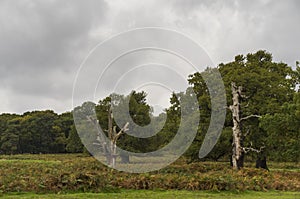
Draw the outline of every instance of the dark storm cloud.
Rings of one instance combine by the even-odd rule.
[[[13,66],[14,71],[27,67],[30,71],[30,67],[50,69],[53,67],[60,67],[59,64],[66,63],[72,54],[83,45],[79,42],[84,42],[84,40],[94,24],[103,21],[104,15],[105,4],[101,1],[71,1],[2,1],[1,10],[1,27],[0,31],[1,37],[1,59],[7,67]]]
[[[5,97],[9,98],[10,109],[17,112],[24,111],[30,107],[30,103],[35,104],[36,108],[46,108],[51,105],[37,100],[38,96],[50,98],[49,100],[71,98],[72,85],[76,71],[83,58],[79,53],[87,54],[89,46],[89,35],[93,28],[105,21],[105,17],[106,3],[102,1],[0,1],[0,37],[1,41],[0,50],[0,89],[9,90],[11,95]],[[13,102],[15,98],[27,98],[32,95],[32,102],[27,100],[18,108]]]

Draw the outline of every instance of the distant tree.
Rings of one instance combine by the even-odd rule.
[[[20,136],[24,140],[21,146],[21,149],[26,148],[26,144],[34,145],[32,146],[31,151],[25,150],[23,152],[38,153],[58,153],[65,152],[65,148],[66,140],[65,134],[62,130],[59,125],[58,115],[50,110],[44,111],[36,111],[24,113],[23,118],[25,119],[22,123],[22,129],[26,134]]]
[[[66,151],[72,153],[82,153],[84,149],[83,145],[79,136],[78,135],[77,131],[74,125],[70,127],[72,128],[71,129],[69,133],[69,137],[67,139]]]
[[[12,153],[16,153],[18,149],[18,133],[16,128],[18,125],[19,119],[18,119],[15,118],[19,118],[21,116],[14,114],[1,114],[0,117],[0,155],[1,153],[5,153],[9,154]],[[14,122],[8,122],[14,119],[17,120]],[[8,131],[9,126],[15,126],[10,128]]]
[[[68,138],[72,128],[73,128],[74,122],[72,114],[72,112],[65,112],[59,115],[58,116],[58,124],[60,127],[62,132],[64,132],[66,138]]]
[[[149,124],[150,120],[151,112],[151,108],[146,102],[146,93],[142,91],[142,92],[131,91],[130,95],[126,96],[116,94],[112,94],[100,101],[96,106],[96,111],[97,117],[99,124],[102,129],[106,134],[106,136],[111,138],[115,145],[117,140],[115,140],[113,135],[117,135],[118,143],[118,147],[128,151],[139,152],[143,152],[147,150],[147,146],[150,146],[149,139],[139,138],[135,137],[125,134],[124,128],[127,122],[127,117],[125,117],[126,112],[124,112],[128,106],[129,115],[133,122],[139,126],[143,126]],[[137,130],[130,123],[125,129],[129,128],[131,133],[144,133]],[[129,161],[129,157],[125,154],[121,154],[122,161],[127,162]],[[118,121],[121,127],[116,123],[115,118],[118,117]],[[116,110],[110,114],[111,108]],[[110,162],[110,160],[107,161]]]
[[[210,152],[202,159],[205,160],[207,159],[216,161],[229,155],[228,146],[228,142],[231,138],[228,134],[227,128],[220,136],[215,145],[213,141],[216,135],[208,134],[209,130],[210,123],[219,120],[216,118],[223,114],[222,113],[212,116],[212,100],[214,103],[215,108],[214,113],[219,112],[219,110],[225,111],[224,108],[225,104],[224,99],[220,98],[220,96],[215,94],[221,87],[218,84],[214,83],[219,81],[216,79],[217,69],[208,67],[203,72],[199,73],[199,72],[189,75],[188,81],[197,97],[198,101],[198,110],[200,113],[200,119],[198,128],[198,132],[194,141],[189,149],[186,154],[190,161],[199,161],[199,149],[203,147],[209,148],[208,142],[210,146],[214,146]],[[207,87],[206,80],[210,85],[210,89]]]
[[[82,144],[84,144],[83,148],[83,152],[93,154],[98,151],[98,147],[93,144],[95,141],[97,137],[97,132],[94,128],[94,126],[90,125],[90,122],[88,122],[88,117],[93,117],[95,114],[96,104],[92,102],[88,101],[86,102],[85,102],[80,106],[75,107],[73,111],[73,115],[74,121],[75,126],[71,128],[71,130],[70,134],[68,138],[68,142],[67,146],[69,151],[76,150],[74,151],[80,150],[82,146],[81,144],[76,147],[73,145],[80,142],[80,139]],[[76,130],[75,128],[76,125]]]
[[[20,123],[22,119],[21,117],[17,117],[17,118],[12,119],[7,122],[7,127],[3,134],[1,136],[1,151],[6,154],[15,154],[19,152],[20,151],[19,138],[19,133],[21,129]]]

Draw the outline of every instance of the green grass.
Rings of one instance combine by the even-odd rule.
[[[278,192],[280,191],[260,192],[249,191],[243,192],[220,192],[198,191],[156,191],[134,190],[124,190],[117,193],[81,193],[59,194],[44,194],[22,193],[13,193],[2,195],[1,199],[2,198],[26,198],[24,199],[31,198],[37,198],[35,199],[42,198],[49,199],[56,198],[60,199],[61,198],[68,198],[72,199],[81,198],[92,198],[115,199],[123,198],[132,199],[140,198],[155,199],[160,199],[158,198],[167,199],[182,198],[186,199],[203,198],[213,198],[232,199],[236,198],[249,199],[259,199],[257,198],[266,199],[291,199],[300,198],[300,193],[294,192]]]

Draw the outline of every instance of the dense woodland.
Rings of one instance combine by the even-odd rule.
[[[274,62],[271,54],[265,51],[257,51],[259,52],[236,56],[232,62],[219,64],[217,67],[222,76],[226,90],[228,108],[232,103],[232,82],[241,87],[244,96],[240,102],[241,114],[245,117],[256,114],[260,117],[250,117],[242,123],[244,153],[247,159],[254,160],[263,156],[272,161],[283,161],[296,162],[300,161],[300,95],[299,91],[300,75],[299,62],[294,68],[282,62]],[[90,102],[86,102],[72,111],[79,111],[83,108],[95,108],[101,129],[107,129],[109,108],[113,99],[118,99],[118,106],[124,106],[128,100],[131,117],[136,124],[143,126],[151,123],[152,130],[161,129],[156,135],[149,138],[138,138],[125,134],[118,139],[118,146],[129,151],[138,152],[148,152],[156,150],[167,144],[176,134],[180,124],[181,100],[185,95],[190,95],[192,89],[197,96],[201,117],[196,138],[184,155],[191,161],[199,161],[198,153],[209,125],[211,113],[210,96],[206,85],[200,73],[194,73],[189,76],[187,80],[191,86],[185,92],[173,93],[170,99],[171,106],[158,116],[154,116],[152,108],[146,102],[147,93],[134,91],[127,96],[112,94],[101,100],[96,104]],[[5,113],[0,115],[0,154],[47,153],[76,153],[87,152],[77,134],[73,119],[73,112],[58,114],[51,110],[27,112],[21,115]],[[224,127],[221,136],[213,150],[202,160],[210,160],[219,161],[224,160],[229,161],[232,153],[232,132],[233,122],[231,113],[228,109]],[[202,73],[208,73],[216,68],[208,68]],[[136,130],[129,125],[130,132]],[[162,123],[166,117],[166,124]],[[192,113],[190,117],[195,117]]]

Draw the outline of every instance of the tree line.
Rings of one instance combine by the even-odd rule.
[[[182,98],[194,93],[198,100],[198,107],[201,115],[196,137],[194,141],[184,155],[190,161],[199,161],[198,153],[205,136],[211,120],[211,102],[209,90],[202,76],[216,70],[220,71],[226,91],[227,107],[222,107],[227,109],[226,119],[222,133],[217,143],[211,152],[203,160],[228,160],[234,158],[232,149],[235,142],[233,135],[233,130],[235,119],[230,108],[233,104],[233,82],[240,91],[241,97],[238,103],[241,117],[240,130],[241,145],[239,148],[243,159],[256,159],[267,158],[274,161],[300,161],[300,95],[298,86],[300,82],[300,69],[298,61],[295,69],[282,62],[273,61],[272,54],[262,50],[246,55],[237,55],[234,60],[226,64],[222,63],[214,68],[207,68],[204,72],[191,74],[187,80],[190,86],[185,92],[173,93],[170,99],[171,106],[158,116],[154,116],[152,107],[146,103],[147,93],[133,91],[127,96],[114,93],[96,103],[86,102],[69,112],[58,114],[50,110],[27,112],[21,115],[4,113],[0,115],[0,153],[6,154],[29,153],[80,153],[86,151],[77,133],[73,119],[73,113],[83,111],[82,116],[86,120],[84,110],[95,110],[99,124],[102,129],[108,129],[108,119],[109,109],[113,102],[116,107],[126,106],[129,102],[129,112],[133,121],[140,126],[149,126],[143,131],[129,123],[129,131],[139,134],[154,132],[159,132],[148,138],[139,138],[125,134],[120,135],[117,145],[123,149],[134,152],[148,152],[156,150],[168,144],[176,134],[180,126]],[[192,120],[195,115],[191,114],[187,120]],[[186,125],[186,134],[190,133]],[[113,119],[113,126],[117,124]],[[118,132],[121,127],[117,127]],[[249,117],[254,115],[258,117]]]

